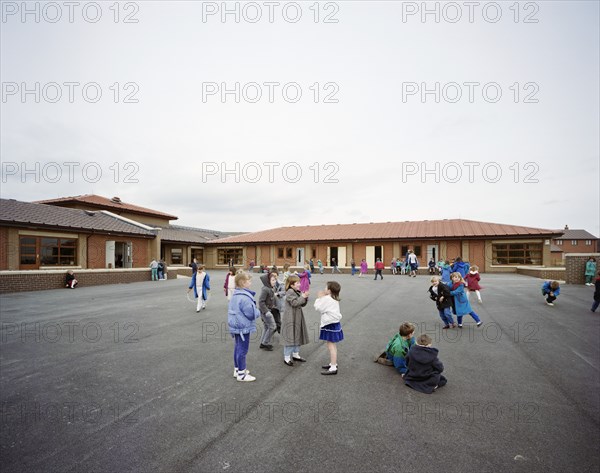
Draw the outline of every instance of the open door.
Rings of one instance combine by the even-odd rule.
[[[105,267],[108,268],[114,268],[115,266],[115,241],[106,241],[105,248]]]
[[[375,247],[373,246],[367,246],[366,249],[366,258],[365,258],[369,268],[373,268],[375,263]]]
[[[338,264],[340,267],[344,267],[348,266],[347,262],[346,261],[346,247],[338,247]]]

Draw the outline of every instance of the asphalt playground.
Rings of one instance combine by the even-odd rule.
[[[276,335],[274,352],[259,350],[257,336],[251,339],[248,367],[257,380],[251,383],[238,383],[233,376],[233,344],[227,332],[227,301],[223,293],[224,272],[210,271],[212,291],[206,310],[198,313],[186,296],[187,279],[0,295],[0,401],[1,405],[0,464],[2,472],[326,472],[598,472],[600,468],[600,312],[591,313],[593,287],[564,285],[554,308],[546,305],[540,293],[541,280],[517,275],[482,274],[483,304],[472,303],[484,324],[479,329],[466,317],[464,330],[443,330],[433,302],[428,297],[429,277],[385,276],[382,281],[348,275],[313,275],[311,290],[314,294],[333,278],[341,284],[344,341],[338,345],[338,376],[320,376],[321,366],[329,361],[325,345],[318,340],[318,316],[310,301],[305,311],[312,342],[300,351],[308,361],[287,367]],[[372,362],[404,320],[416,323],[418,333],[429,332],[439,350],[449,384],[429,396],[408,389],[394,369]],[[261,283],[256,274],[251,289],[259,290]]]

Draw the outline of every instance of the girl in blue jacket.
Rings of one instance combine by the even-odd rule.
[[[458,327],[462,329],[462,322],[463,316],[469,314],[476,322],[478,328],[482,323],[479,317],[472,309],[465,291],[465,281],[459,272],[454,272],[450,275],[452,284],[450,293],[454,298],[456,312],[458,323]]]
[[[250,290],[252,276],[248,272],[240,271],[235,275],[235,289],[228,307],[228,319],[229,331],[235,341],[234,356],[234,377],[239,381],[247,382],[256,380],[255,376],[251,376],[246,368],[246,357],[249,349],[250,333],[256,332],[256,319],[260,317],[260,312],[258,309],[254,297],[256,293]]]

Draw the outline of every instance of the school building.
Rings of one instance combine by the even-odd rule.
[[[215,267],[225,267],[231,259],[237,265],[246,265],[252,258],[257,265],[278,266],[288,263],[298,267],[311,258],[316,262],[320,259],[325,266],[330,266],[332,258],[336,258],[340,268],[349,267],[352,259],[358,264],[364,257],[371,269],[378,257],[388,266],[393,258],[402,258],[412,249],[419,259],[420,267],[425,268],[430,258],[451,260],[458,256],[479,267],[481,272],[515,272],[518,266],[539,267],[550,266],[551,256],[551,240],[560,236],[561,231],[458,219],[443,220],[329,225],[276,228],[258,232],[217,239],[209,243],[214,253]]]
[[[238,267],[247,267],[252,259],[257,267],[289,264],[298,268],[311,258],[316,264],[319,259],[329,268],[333,257],[341,269],[348,268],[353,258],[358,265],[364,257],[371,269],[378,257],[388,266],[393,258],[404,257],[410,248],[418,256],[421,268],[425,269],[430,258],[451,260],[458,256],[479,267],[481,272],[518,272],[532,276],[565,280],[565,269],[558,273],[553,269],[557,262],[554,251],[562,239],[565,249],[567,230],[553,230],[459,219],[282,227],[251,233],[229,233],[172,224],[178,216],[124,202],[118,197],[109,198],[96,195],[85,195],[32,202],[24,202],[0,198],[0,291],[9,292],[59,287],[67,269],[77,271],[81,282],[87,284],[105,284],[149,279],[149,264],[152,259],[164,259],[169,269],[169,277],[191,272],[188,267],[194,257],[211,269],[226,269],[231,262]],[[596,248],[598,239],[585,232],[582,248],[591,255]]]

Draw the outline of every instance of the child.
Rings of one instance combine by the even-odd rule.
[[[405,384],[415,390],[427,394],[431,394],[438,388],[447,384],[447,379],[441,374],[444,369],[442,362],[438,358],[439,350],[431,347],[432,339],[427,334],[423,334],[418,337],[415,345],[411,347],[406,357],[406,361],[408,369],[404,376]]]
[[[300,279],[300,291],[303,292],[308,292],[310,286],[311,274],[309,267],[309,265],[305,265],[304,270],[298,274],[298,275]]]
[[[234,356],[234,376],[238,381],[245,382],[255,381],[255,377],[250,375],[246,367],[246,358],[248,351],[250,338],[249,334],[256,332],[256,320],[260,315],[260,311],[256,308],[256,303],[254,299],[255,293],[250,290],[252,276],[248,272],[240,271],[235,277],[235,289],[231,300],[228,307],[228,319],[229,331],[235,341]]]
[[[360,272],[359,277],[363,277],[362,276],[367,274],[368,270],[368,265],[366,261],[367,260],[363,258],[361,261],[360,268]]]
[[[586,285],[589,286],[593,286],[594,284],[592,283],[594,276],[596,272],[596,260],[592,257],[590,257],[586,263],[585,269],[585,273]]]
[[[432,284],[429,289],[430,298],[435,301],[441,319],[444,324],[443,329],[455,328],[456,326],[453,319],[451,310],[452,304],[452,298],[448,286],[444,284],[440,284],[441,280],[439,276],[433,276],[430,280]]]
[[[451,285],[450,275],[451,273],[451,267],[449,261],[450,260],[445,260],[442,266],[441,267],[441,280],[444,284],[449,285]]]
[[[210,278],[208,274],[204,270],[206,265],[200,264],[197,267],[197,272],[193,274],[190,284],[188,288],[188,294],[193,288],[194,292],[194,295],[198,300],[196,312],[200,312],[200,310],[206,308],[206,302],[208,298],[208,292],[210,289]]]
[[[457,272],[462,276],[460,277],[464,278],[469,270],[468,263],[463,262],[461,257],[456,257],[451,267],[452,272]]]
[[[227,273],[224,285],[224,292],[226,297],[230,301],[234,291],[235,287],[235,277],[236,271],[233,266],[229,268],[228,273]]]
[[[401,274],[402,266],[402,262],[401,258],[397,258],[396,261],[396,274]]]
[[[258,305],[264,325],[264,329],[259,348],[269,351],[273,351],[273,347],[270,342],[273,335],[276,330],[276,324],[273,312],[276,308],[275,294],[274,291],[277,281],[277,273],[270,273],[268,274],[263,274],[260,278],[263,284],[259,298]]]
[[[153,281],[158,280],[158,271],[159,263],[154,259],[153,259],[150,264],[149,266],[151,269],[151,280]]]
[[[409,350],[415,343],[414,335],[415,327],[413,323],[405,322],[399,326],[399,331],[388,343],[385,349],[386,357],[387,359],[392,361],[394,366],[399,373],[404,376],[407,370],[407,367],[405,358]]]
[[[480,279],[479,270],[478,266],[474,265],[470,267],[470,270],[464,278],[466,282],[467,286],[467,299],[470,295],[470,292],[474,291],[476,293],[479,303],[482,303],[480,292],[481,288],[479,284]]]
[[[321,372],[322,375],[336,375],[338,371],[337,364],[337,350],[336,343],[342,341],[344,337],[340,322],[342,317],[339,304],[339,296],[341,289],[340,283],[331,281],[327,283],[325,291],[320,291],[314,304],[314,308],[321,313],[320,330],[320,334],[319,339],[326,341],[328,350],[330,355],[330,364],[321,367],[326,371]]]
[[[289,271],[290,265],[289,263],[285,263],[283,266],[283,284],[285,285],[289,276],[292,274],[290,270]]]
[[[74,275],[74,274],[73,270],[68,270],[65,279],[65,287],[75,289],[75,288],[78,284],[78,282]]]
[[[458,323],[458,327],[462,329],[462,320],[464,315],[469,314],[476,322],[477,327],[481,326],[482,322],[477,314],[472,309],[468,299],[465,293],[465,284],[464,280],[459,272],[452,272],[450,277],[453,284],[451,287],[450,294],[454,297],[455,307]]]
[[[284,346],[284,363],[289,366],[294,366],[293,361],[303,362],[307,361],[299,355],[299,351],[300,345],[304,345],[309,343],[309,338],[306,324],[302,308],[307,304],[309,293],[300,291],[300,280],[298,276],[290,275],[286,282],[285,308],[282,317],[282,323],[281,342]]]
[[[323,269],[323,264],[321,260],[319,259],[318,258],[317,265],[319,269],[320,274],[322,275],[324,270]]]
[[[276,283],[274,289],[276,308],[271,309],[276,325],[276,331],[281,334],[281,313],[283,312],[285,304],[285,287],[277,278]],[[279,273],[272,273],[275,274],[278,279],[278,274]]]
[[[435,274],[436,266],[436,264],[434,258],[431,258],[428,264],[428,270],[430,275],[431,275]]]
[[[356,268],[356,264],[354,259],[351,259],[351,263],[350,261],[351,267],[351,276],[355,276],[353,275],[357,272]]]
[[[595,313],[596,309],[600,306],[600,270],[597,274],[597,277],[595,281],[595,290],[593,298],[594,298],[594,303],[592,304],[591,311]]]
[[[381,278],[382,281],[383,277],[382,272],[385,267],[383,262],[378,258],[376,259],[375,268],[375,276],[374,280],[378,280],[377,279],[378,274]]]
[[[546,281],[542,287],[542,295],[546,296],[546,304],[550,306],[554,306],[554,302],[557,298],[560,293],[560,286],[558,281]]]
[[[396,258],[393,258],[391,261],[390,268],[392,275],[395,275],[397,271],[396,264]]]

